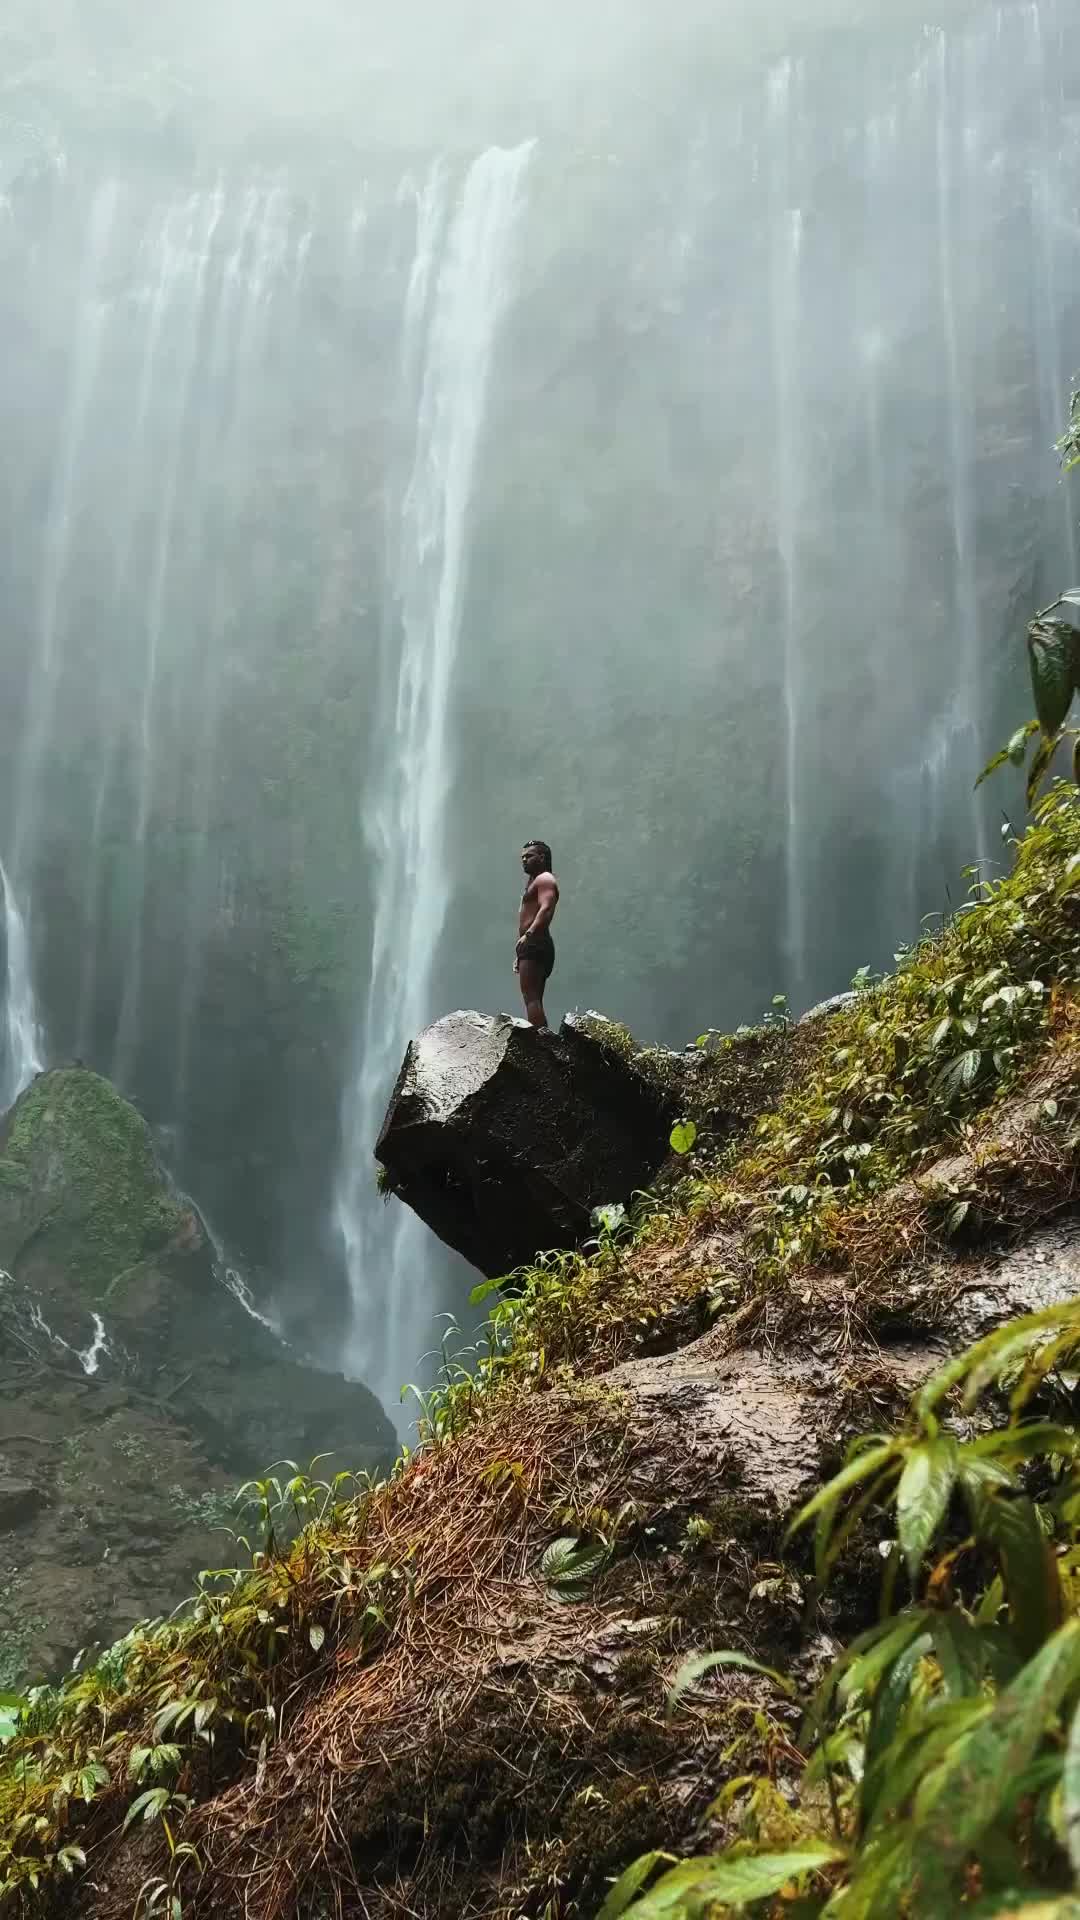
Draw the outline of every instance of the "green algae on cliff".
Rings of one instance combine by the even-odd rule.
[[[171,1190],[156,1157],[148,1125],[134,1107],[104,1078],[82,1067],[66,1067],[37,1076],[5,1119],[0,1139],[0,1266],[28,1273],[40,1282],[60,1274],[92,1301],[100,1301],[116,1278],[163,1248],[182,1230],[188,1214]]]

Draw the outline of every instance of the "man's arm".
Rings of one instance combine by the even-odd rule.
[[[537,908],[533,921],[521,938],[527,938],[541,934],[548,929],[558,903],[559,895],[557,883],[551,875],[538,876],[535,884]]]

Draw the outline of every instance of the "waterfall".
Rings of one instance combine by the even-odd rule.
[[[1000,812],[1024,816],[1019,774],[971,790],[978,769],[1029,709],[1022,636],[1029,611],[1077,583],[1079,475],[1062,482],[1053,453],[1080,358],[1080,49],[1069,0],[976,0],[929,25],[902,0],[779,36],[700,19],[701,42],[636,28],[575,98],[522,98],[522,63],[481,78],[465,32],[415,140],[400,133],[416,75],[388,67],[391,140],[357,106],[344,144],[322,116],[206,115],[190,95],[143,137],[112,88],[86,123],[54,96],[55,135],[24,161],[0,139],[0,602],[0,821],[20,928],[0,951],[0,1064],[79,1057],[122,1080],[251,1277],[254,1309],[338,1339],[345,1253],[353,1293],[351,1362],[391,1398],[466,1282],[400,1208],[377,1202],[370,1151],[406,1040],[448,1004],[514,1005],[497,879],[509,835],[544,829],[566,866],[556,1002],[609,1005],[635,1030],[674,1046],[701,1026],[753,1020],[781,987],[796,1006],[823,997],[957,901]],[[45,111],[15,75],[9,124]],[[628,926],[623,868],[640,880]],[[513,313],[499,321],[514,257]]]
[[[134,874],[138,909],[132,918],[122,1006],[114,1056],[113,1077],[123,1085],[129,1078],[138,1035],[143,981],[145,921],[144,902],[148,836],[155,789],[158,683],[179,503],[180,483],[193,381],[201,335],[208,268],[224,205],[220,188],[209,196],[193,195],[184,207],[170,211],[162,243],[160,272],[149,330],[150,342],[156,342],[180,290],[183,340],[173,371],[172,415],[167,428],[167,455],[158,511],[145,613],[144,659],[138,722],[136,806],[134,828]],[[148,364],[152,370],[152,350],[148,346]]]
[[[0,1056],[0,1112],[6,1111],[42,1067],[42,1043],[31,974],[29,949],[26,928],[4,866],[0,861],[0,904],[2,908],[5,966],[5,983],[3,1001],[4,1022],[0,1030],[3,1046]]]
[[[962,336],[956,284],[958,277],[972,278],[969,254],[973,217],[968,186],[979,165],[975,90],[971,69],[971,42],[963,45],[959,97],[955,99],[951,70],[952,51],[944,30],[937,39],[935,150],[938,212],[938,244],[948,428],[950,509],[954,565],[953,618],[959,643],[957,659],[959,688],[967,723],[967,748],[972,764],[978,763],[984,705],[980,695],[983,657],[979,613],[974,484],[974,448],[973,340]],[[986,868],[989,852],[982,807],[972,802],[970,813],[979,868]],[[960,146],[961,171],[959,182],[954,177],[954,143]]]
[[[1059,183],[1072,179],[1068,158],[1053,144],[1052,128],[1063,117],[1061,100],[1052,99],[1049,78],[1052,61],[1047,51],[1041,0],[1032,0],[1024,13],[1027,60],[1035,75],[1037,109],[1035,162],[1031,171],[1031,209],[1034,240],[1036,291],[1032,310],[1035,324],[1041,431],[1048,448],[1056,441],[1062,429],[1062,400],[1077,372],[1076,363],[1063,353],[1060,317],[1064,302],[1061,272],[1058,257],[1060,231],[1067,228]],[[1063,558],[1070,584],[1080,582],[1076,523],[1067,489],[1060,489]]]
[[[405,1045],[433,1014],[434,961],[449,899],[446,805],[451,776],[450,691],[458,641],[468,549],[468,519],[498,323],[506,296],[510,249],[531,142],[512,150],[491,148],[472,164],[448,227],[444,224],[445,171],[437,162],[418,205],[416,253],[407,295],[402,360],[404,381],[421,371],[412,468],[402,499],[391,573],[399,652],[385,692],[386,753],[365,818],[376,869],[376,904],[369,985],[355,1078],[345,1101],[342,1158],[335,1203],[335,1219],[344,1245],[353,1307],[353,1366],[392,1405],[404,1374],[430,1339],[431,1304],[422,1295],[422,1229],[403,1207],[387,1219],[375,1188],[372,1150]]]
[[[787,58],[770,72],[768,80],[768,123],[773,155],[771,190],[772,259],[771,264],[772,347],[775,424],[775,498],[776,538],[781,570],[783,648],[781,662],[784,709],[785,880],[785,933],[787,989],[794,1004],[803,1001],[806,969],[806,878],[803,852],[804,808],[800,775],[800,735],[806,721],[803,706],[802,616],[799,601],[799,532],[802,509],[799,374],[800,316],[799,312],[803,219],[801,207],[793,205],[795,123],[792,97],[798,86],[798,68]]]
[[[36,640],[25,719],[17,763],[12,871],[21,883],[25,852],[33,834],[39,803],[39,782],[52,728],[54,704],[61,671],[65,612],[64,591],[68,575],[78,468],[93,397],[106,310],[100,289],[118,204],[117,184],[109,180],[97,189],[90,209],[76,305],[78,325],[71,347],[71,365],[57,460],[54,467],[41,554]]]

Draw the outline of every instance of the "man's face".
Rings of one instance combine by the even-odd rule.
[[[521,863],[525,874],[531,877],[542,870],[543,862],[538,850],[533,847],[525,847],[521,854]]]

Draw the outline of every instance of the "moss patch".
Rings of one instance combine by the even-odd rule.
[[[0,1142],[0,1262],[12,1266],[27,1260],[41,1274],[59,1273],[93,1299],[101,1299],[115,1277],[163,1247],[181,1230],[186,1214],[169,1190],[156,1158],[146,1120],[105,1079],[83,1068],[67,1068],[40,1075],[21,1097],[7,1119]]]

